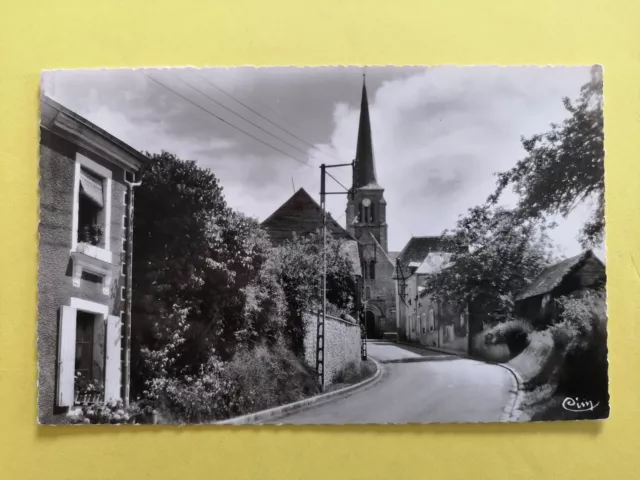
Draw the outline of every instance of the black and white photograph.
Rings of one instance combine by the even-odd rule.
[[[598,65],[577,66],[385,66],[154,68],[43,71],[40,92],[38,325],[38,424],[268,425],[473,423],[596,420],[609,418],[605,232],[603,69]]]

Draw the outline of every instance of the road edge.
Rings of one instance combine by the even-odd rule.
[[[370,388],[382,378],[383,368],[381,364],[370,356],[369,358],[376,365],[376,373],[372,376],[356,384],[334,391],[307,398],[277,407],[213,423],[215,425],[248,425],[261,424],[267,420],[272,420],[280,418],[312,408],[339,399],[347,397],[366,388]]]
[[[481,358],[475,357],[466,353],[456,352],[451,350],[412,344],[412,343],[398,341],[392,343],[420,348],[427,350],[453,355],[458,357],[482,362],[488,364],[499,366],[510,372],[514,381],[514,385],[509,391],[511,395],[510,400],[504,408],[500,423],[509,423],[518,422],[523,413],[521,406],[524,399],[524,382],[520,374],[512,367],[504,363],[492,362]]]
[[[514,387],[510,390],[511,396],[511,402],[504,409],[500,422],[509,423],[518,422],[523,412],[522,411],[521,406],[524,399],[524,381],[518,372],[511,367],[503,363],[493,363],[493,364],[500,366],[510,372],[514,380]],[[489,364],[493,362],[485,362]]]

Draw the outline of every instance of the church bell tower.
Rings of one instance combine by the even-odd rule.
[[[346,223],[347,231],[362,244],[372,244],[371,235],[375,238],[385,252],[388,252],[388,245],[386,217],[386,202],[383,195],[385,190],[377,183],[367,92],[366,83],[363,79],[360,117],[355,160],[354,164],[352,186],[353,195],[349,196],[346,212]]]

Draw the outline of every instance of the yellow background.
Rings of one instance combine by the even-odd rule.
[[[639,340],[640,258],[640,3],[636,0],[446,0],[395,0],[387,2],[339,0],[218,0],[2,1],[0,12],[0,479],[173,479],[184,478],[249,479],[393,479],[397,478],[478,479],[556,478],[561,479],[640,478]],[[606,164],[612,418],[606,422],[553,424],[397,426],[189,428],[117,427],[80,428],[36,427],[36,282],[37,274],[38,86],[40,70],[58,68],[182,65],[457,64],[605,64]]]

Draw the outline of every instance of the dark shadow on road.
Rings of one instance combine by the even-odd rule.
[[[454,356],[443,355],[441,356],[435,356],[415,357],[394,359],[384,360],[379,360],[379,363],[385,364],[396,363],[411,363],[422,362],[445,361],[451,361],[458,360],[458,358]]]

